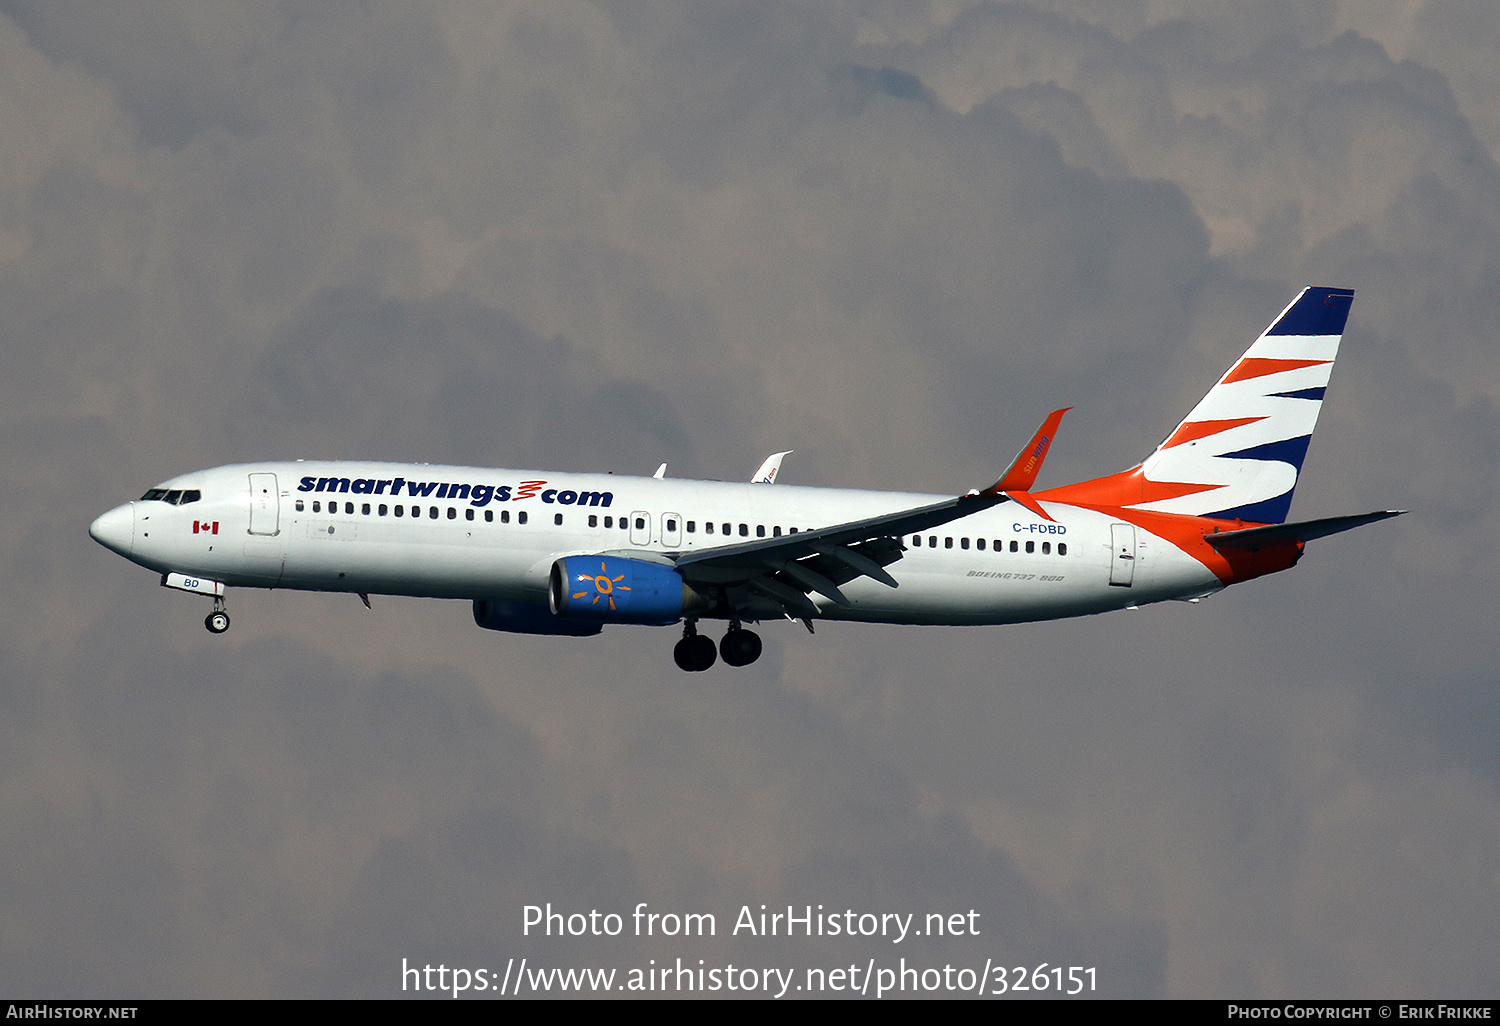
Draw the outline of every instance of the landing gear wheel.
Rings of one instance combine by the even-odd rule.
[[[719,647],[721,655],[726,664],[737,667],[748,665],[756,661],[762,653],[762,642],[758,634],[748,629],[731,629],[723,638]]]
[[[225,611],[217,610],[208,615],[205,620],[205,626],[212,634],[221,634],[227,631],[230,624],[230,619]]]
[[[712,639],[702,635],[693,634],[680,640],[674,648],[674,660],[682,670],[693,672],[704,671],[711,667],[716,660],[716,649]]]

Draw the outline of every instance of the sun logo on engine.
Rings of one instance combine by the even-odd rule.
[[[624,574],[612,578],[608,576],[606,565],[601,560],[601,571],[600,575],[579,574],[576,579],[578,583],[591,582],[594,588],[591,605],[597,606],[601,599],[607,601],[610,611],[616,611],[613,595],[614,591],[629,592],[630,588],[620,583],[626,578]],[[574,593],[571,597],[576,600],[589,595],[588,589]]]

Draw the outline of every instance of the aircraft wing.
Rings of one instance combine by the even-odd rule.
[[[838,586],[865,575],[895,589],[899,584],[883,567],[900,559],[905,551],[899,536],[933,528],[1008,501],[1006,495],[983,495],[966,494],[929,505],[820,529],[693,551],[668,554],[685,580],[693,583],[739,585],[781,604],[790,613],[813,617],[819,610],[806,596],[814,591],[841,605],[850,604]]]
[[[902,558],[905,549],[900,536],[925,531],[1009,501],[1018,502],[1047,520],[1052,520],[1026,490],[1034,483],[1065,409],[1051,414],[998,482],[988,487],[925,506],[815,530],[693,551],[668,553],[686,582],[728,586],[732,604],[747,605],[751,595],[777,603],[787,615],[810,617],[820,612],[808,596],[814,592],[841,606],[851,604],[838,586],[865,575],[893,589],[899,584],[884,568]]]

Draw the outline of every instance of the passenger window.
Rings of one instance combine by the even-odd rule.
[[[714,534],[714,524],[711,522],[705,522],[705,533],[710,534],[710,535]]]
[[[380,517],[384,517],[388,515],[388,506],[385,504],[380,504],[378,508],[378,514]]]
[[[487,523],[493,522],[494,518],[494,511],[488,509],[484,511],[484,518]]]
[[[1012,540],[1009,545],[1009,550],[1012,554],[1018,552],[1018,543],[1016,540]]]
[[[635,521],[635,528],[638,530],[643,530],[645,527],[645,518],[637,517]]]
[[[976,546],[979,551],[984,551],[986,547],[986,540],[981,538],[976,540]]]
[[[921,547],[921,535],[917,535],[913,536],[911,540],[914,547]]]
[[[561,526],[563,523],[563,514],[559,513],[554,515],[554,524],[557,526]]]
[[[1061,556],[1065,556],[1067,553],[1067,547],[1066,543],[1058,543],[1058,554]]]
[[[970,540],[966,537],[960,538],[960,548],[964,550],[968,550]]]
[[[794,526],[789,528],[789,534],[798,534],[798,528]]]
[[[305,506],[304,501],[299,499],[295,504],[295,510],[298,512],[303,512]]]
[[[346,515],[352,515],[354,512],[354,506],[352,502],[345,502],[345,511]],[[337,512],[337,508],[336,504],[331,504],[330,511],[333,512]]]
[[[452,507],[448,507],[447,512],[447,519],[453,520],[457,518],[457,512],[456,508]]]
[[[686,530],[688,534],[696,533],[696,522],[691,520],[686,522]]]
[[[763,539],[766,535],[765,525],[757,525],[756,530],[756,536]]]
[[[748,525],[743,523],[739,525],[739,533],[741,537],[748,537],[749,534]]]
[[[393,511],[395,516],[399,518],[404,516],[404,505],[395,505]]]
[[[1035,549],[1035,541],[1027,541],[1025,545],[1025,551],[1029,554],[1034,553]]]
[[[666,531],[671,532],[675,532],[677,529],[677,523],[675,519],[668,519],[666,522]]]
[[[996,539],[994,542],[994,551],[999,552],[1003,551],[1004,547],[1004,542],[1000,539]]]
[[[613,517],[607,516],[604,519],[604,528],[614,528]]]
[[[590,515],[588,518],[588,525],[590,528],[594,528],[598,526],[598,515]]]
[[[316,513],[321,512],[321,505],[320,501],[313,501],[313,507],[312,512]]]
[[[1046,541],[1042,542],[1042,554],[1051,554],[1051,543]]]
[[[475,518],[475,512],[473,508],[465,508],[465,519],[472,522]]]
[[[439,508],[434,506],[435,507],[429,507],[429,519],[438,519],[439,515]]]
[[[779,526],[773,526],[773,537],[780,537],[782,534],[782,528]]]
[[[937,540],[936,536],[928,536],[928,546],[933,548],[937,547]]]
[[[944,542],[944,547],[947,549],[953,549],[953,537],[945,537]]]
[[[732,525],[728,522],[722,524],[722,533],[727,536],[732,534]]]
[[[367,503],[363,503],[361,511],[363,515],[369,515],[371,512],[371,504]]]
[[[525,525],[527,522],[528,515],[526,511],[518,511],[517,522],[520,525]]]

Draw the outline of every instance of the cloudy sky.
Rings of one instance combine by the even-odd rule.
[[[1068,0],[823,3],[120,3],[2,0],[0,11],[0,520],[0,976],[13,994],[48,996],[399,996],[401,960],[502,971],[508,958],[625,970],[679,957],[711,966],[1085,965],[1106,996],[1493,996],[1500,951],[1500,632],[1495,631],[1500,447],[1500,10],[1486,0]],[[670,663],[675,631],[620,627],[585,642],[480,632],[461,602],[236,592],[229,635],[203,631],[205,606],[90,542],[87,522],[159,480],[199,467],[290,456],[403,460],[738,478],[782,448],[786,483],[953,492],[989,482],[1050,408],[1074,405],[1043,476],[1052,485],[1119,470],[1144,457],[1288,300],[1307,283],[1358,289],[1340,360],[1292,513],[1301,518],[1409,507],[1410,516],[1314,544],[1298,569],[1206,600],[1061,623],[985,629],[766,626],[766,655],[751,668],[684,675]],[[758,906],[980,914],[981,936],[925,941],[729,937],[737,911]],[[524,905],[715,913],[720,935],[700,940],[522,937]]]

